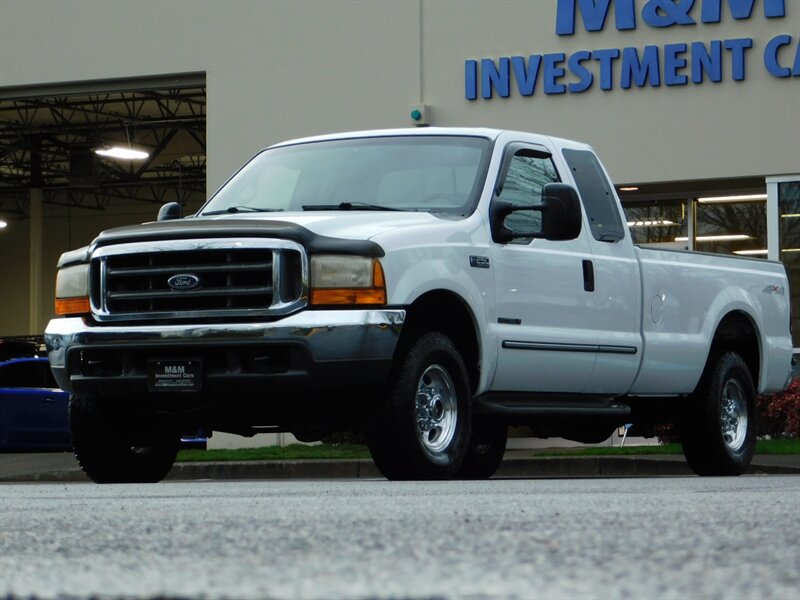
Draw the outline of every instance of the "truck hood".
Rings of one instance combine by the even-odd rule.
[[[389,231],[419,225],[429,225],[442,220],[426,212],[362,211],[316,211],[297,213],[271,213],[267,218],[264,214],[256,215],[236,215],[235,220],[251,222],[269,220],[296,224],[318,235],[356,240],[366,240]],[[231,220],[231,215],[206,217],[199,218],[196,222],[205,221],[221,222]]]
[[[375,257],[383,256],[383,249],[370,240],[380,234],[408,227],[434,225],[442,220],[426,212],[328,211],[300,213],[277,213],[246,215],[237,214],[154,222],[112,229],[102,232],[92,243],[91,248],[123,243],[201,238],[270,237],[293,240],[305,246],[309,253],[349,253]],[[82,256],[71,256],[63,262],[77,262],[88,259],[89,249],[78,251]]]

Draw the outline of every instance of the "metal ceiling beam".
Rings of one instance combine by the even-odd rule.
[[[93,81],[50,83],[31,86],[8,86],[0,88],[0,100],[40,97],[67,96],[78,96],[94,94],[101,90],[105,93],[114,93],[171,89],[196,88],[205,88],[205,72],[186,72],[176,74],[157,76],[149,76]]]
[[[32,176],[37,175],[44,190],[46,204],[87,207],[101,210],[108,206],[109,198],[161,202],[168,198],[180,201],[205,199],[205,90],[204,81],[191,86],[181,85],[156,89],[125,89],[68,93],[78,89],[73,87],[49,96],[33,94],[23,97],[14,97],[0,88],[0,202],[22,206],[27,202]],[[127,141],[131,132],[135,132],[135,144],[149,149],[150,157],[143,163],[120,163],[89,156],[82,169],[74,172],[75,148]],[[176,149],[170,149],[180,132],[185,132]],[[31,170],[37,164],[36,174]]]

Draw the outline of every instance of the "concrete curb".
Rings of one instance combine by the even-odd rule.
[[[382,479],[371,459],[355,460],[319,460],[176,463],[166,479],[172,481],[217,480],[344,479]],[[497,478],[617,477],[693,476],[682,456],[648,456],[617,457],[540,457],[506,458],[496,474]],[[0,475],[0,482],[89,482],[77,464],[65,468],[32,472],[20,472]],[[800,457],[756,457],[747,474],[800,474]]]

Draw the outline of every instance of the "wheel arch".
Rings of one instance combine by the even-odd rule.
[[[413,301],[407,308],[407,314],[403,331],[440,331],[451,339],[460,352],[467,368],[471,390],[476,392],[480,378],[481,356],[480,334],[479,328],[473,312],[465,300],[452,291],[440,289],[426,292]]]
[[[761,341],[758,326],[749,314],[742,310],[732,310],[722,317],[715,330],[711,343],[705,366],[698,387],[712,370],[720,357],[727,352],[735,352],[741,356],[748,368],[755,388],[758,389],[761,370],[761,358],[762,354]]]

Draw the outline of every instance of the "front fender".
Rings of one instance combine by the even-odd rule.
[[[456,295],[471,313],[476,331],[481,369],[478,385],[478,393],[486,390],[492,378],[497,361],[497,345],[490,340],[490,330],[486,325],[490,316],[489,308],[494,303],[494,281],[490,268],[470,266],[470,256],[475,256],[476,249],[465,246],[457,247],[438,247],[435,253],[429,248],[412,248],[393,252],[383,260],[389,292],[390,305],[409,306],[427,293],[443,291]]]

